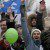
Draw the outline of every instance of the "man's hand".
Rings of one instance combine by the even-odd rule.
[[[14,20],[14,18],[11,13],[10,18],[10,22],[13,22]]]

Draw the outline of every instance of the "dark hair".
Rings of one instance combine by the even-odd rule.
[[[37,22],[37,20],[36,15],[32,14],[28,16],[28,23],[31,27],[32,25],[32,23],[31,23],[34,18]]]
[[[7,14],[5,15],[6,19],[9,19],[9,15]]]
[[[2,21],[6,21],[5,17],[4,19],[3,17],[1,20],[2,23]]]
[[[45,1],[40,1],[40,5],[42,3],[45,3]]]
[[[11,15],[6,14],[5,16],[7,20],[11,18],[9,16]],[[14,12],[12,12],[12,16],[14,17]]]
[[[2,18],[5,14],[5,12],[2,12],[1,14]]]
[[[25,4],[22,4],[20,7],[20,9],[25,9]]]
[[[2,12],[1,15],[1,19],[4,18],[5,18],[5,12]]]
[[[17,26],[17,28],[22,27],[19,23]]]

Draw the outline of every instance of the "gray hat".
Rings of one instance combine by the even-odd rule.
[[[38,31],[40,33],[42,32],[38,29],[32,29],[31,34],[31,38],[33,33]]]

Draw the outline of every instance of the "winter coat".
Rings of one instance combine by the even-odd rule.
[[[42,32],[41,37],[41,43],[43,47],[44,50],[50,50],[50,28],[49,30]]]

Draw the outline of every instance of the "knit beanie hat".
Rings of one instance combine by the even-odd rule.
[[[33,33],[38,31],[40,33],[42,32],[38,29],[32,29],[31,34],[31,38]]]

